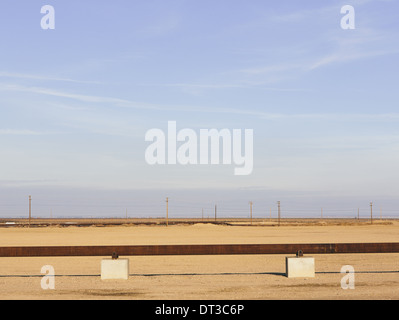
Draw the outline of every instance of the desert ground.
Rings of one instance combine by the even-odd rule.
[[[102,257],[72,257],[0,258],[0,299],[137,299],[142,300],[203,299],[263,299],[399,299],[399,254],[379,254],[333,254],[315,255],[316,278],[286,278],[285,273],[285,255],[171,256],[161,256],[129,257],[129,280],[100,280],[100,265]],[[75,225],[63,226],[59,225],[30,227],[0,227],[0,246],[122,245],[187,244],[252,244],[370,242],[399,242],[399,221],[395,220],[370,222],[336,221],[301,222],[284,220],[280,226],[273,222],[257,220],[251,225],[234,221],[229,224],[194,223],[188,224],[180,223],[174,224],[136,225],[130,224],[110,225],[104,224],[80,227]],[[55,290],[43,290],[41,286],[41,267],[49,264],[55,269]],[[344,265],[354,266],[355,274],[355,289],[341,289],[341,279],[346,275],[339,272]]]

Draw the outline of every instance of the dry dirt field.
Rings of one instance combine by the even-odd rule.
[[[316,278],[288,279],[285,275],[285,255],[191,256],[130,257],[130,280],[100,280],[101,257],[13,258],[0,258],[0,299],[158,299],[162,300],[175,299],[327,299],[399,299],[399,254],[331,254],[325,255],[315,255]],[[210,224],[135,226],[78,227],[0,228],[0,246],[110,245],[194,244],[257,244],[280,243],[328,243],[351,242],[399,242],[399,221],[380,223],[376,222],[372,225],[366,223],[358,224],[293,225],[269,226],[265,223],[252,226],[214,225]],[[52,265],[55,271],[55,290],[45,290],[41,289],[41,268],[45,265]],[[340,281],[344,275],[339,272],[344,265],[352,265],[355,270],[355,289],[342,290]]]

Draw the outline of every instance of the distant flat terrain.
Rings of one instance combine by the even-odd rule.
[[[350,219],[328,218],[324,219],[304,218],[292,218],[272,219],[264,219],[256,218],[252,219],[246,218],[192,218],[170,218],[167,222],[165,218],[79,218],[56,218],[52,219],[46,218],[32,218],[30,221],[26,219],[0,218],[0,227],[25,227],[29,226],[34,227],[59,226],[67,227],[68,226],[95,226],[140,225],[160,225],[199,224],[213,224],[239,226],[243,225],[247,226],[251,225],[256,226],[300,226],[317,225],[321,226],[334,225],[366,225],[371,224],[370,219]],[[385,225],[394,223],[395,221],[399,222],[399,219],[374,219],[373,224]]]

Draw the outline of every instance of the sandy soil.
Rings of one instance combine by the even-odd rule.
[[[0,299],[395,299],[399,299],[399,254],[339,254],[335,255],[314,255],[316,263],[316,278],[290,279],[285,277],[285,255],[231,256],[179,256],[129,257],[130,265],[130,280],[109,280],[105,281],[100,279],[100,267],[101,257],[43,258],[0,258]],[[59,245],[112,245],[179,244],[300,243],[349,242],[399,242],[399,221],[390,224],[315,226],[226,226],[203,224],[169,226],[68,227],[26,228],[0,228],[0,246]],[[40,284],[43,276],[40,272],[43,265],[52,265],[55,270],[55,290],[43,290]],[[352,265],[355,270],[355,290],[345,290],[341,289],[341,280],[344,275],[339,272],[344,265]]]

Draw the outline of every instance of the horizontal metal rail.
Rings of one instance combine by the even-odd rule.
[[[234,244],[212,245],[146,245],[124,246],[42,246],[0,247],[0,257],[57,257],[80,256],[146,256],[169,255],[249,255],[260,254],[264,255],[277,254],[295,254],[301,250],[304,254],[342,254],[365,253],[399,253],[399,243],[329,243],[327,244]]]

